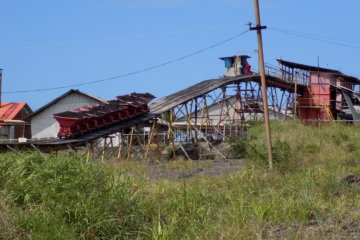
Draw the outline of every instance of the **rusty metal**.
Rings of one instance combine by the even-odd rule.
[[[90,105],[75,109],[70,111],[54,114],[54,118],[59,122],[60,128],[58,135],[61,138],[65,138],[76,137],[82,134],[101,128],[119,123],[119,122],[127,120],[143,114],[149,111],[147,103],[155,97],[149,93],[143,94],[133,93],[122,96],[118,96],[116,100],[114,100],[94,105]]]

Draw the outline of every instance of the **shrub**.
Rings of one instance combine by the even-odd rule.
[[[246,157],[251,160],[257,165],[262,167],[266,167],[268,163],[267,156],[267,149],[265,145],[264,144],[260,144],[256,142],[250,142],[248,143],[247,144],[247,148]]]
[[[0,190],[13,202],[12,211],[7,214],[15,216],[15,223],[19,233],[25,233],[35,239],[83,239],[87,238],[102,239],[116,238],[125,239],[135,235],[140,229],[140,213],[137,209],[137,200],[129,194],[131,181],[120,174],[107,174],[102,167],[76,158],[49,156],[47,160],[39,154],[31,153],[20,157],[13,154],[2,155],[0,161],[0,177],[1,181]],[[14,239],[18,236],[10,236]]]
[[[276,140],[273,146],[273,159],[275,168],[281,171],[292,171],[296,169],[296,161],[291,150],[290,146],[287,142],[279,140]]]
[[[247,142],[237,137],[233,137],[228,139],[228,143],[230,144],[231,154],[232,157],[245,157],[253,161],[257,165],[263,167],[268,167],[268,160],[267,149],[265,145],[254,140],[250,140]],[[278,140],[274,142],[272,150],[273,150],[273,160],[275,168],[281,171],[288,170],[294,170],[296,166],[296,162],[292,152],[289,144],[285,141]]]
[[[246,156],[247,146],[247,142],[245,141],[240,137],[230,137],[227,141],[230,146],[230,157],[233,158],[239,158],[244,157]]]
[[[315,144],[306,144],[304,145],[302,150],[307,153],[312,153],[310,154],[316,153],[320,151],[320,146]]]

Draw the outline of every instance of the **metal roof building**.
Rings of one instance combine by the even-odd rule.
[[[32,138],[37,140],[42,139],[46,139],[57,138],[57,135],[60,128],[58,122],[53,118],[53,114],[59,113],[88,105],[92,105],[101,103],[107,101],[103,99],[77,90],[71,89],[69,91],[54,99],[31,114],[28,118],[31,124],[31,128]]]
[[[23,120],[30,115],[32,112],[31,108],[24,102],[10,102],[12,103],[3,102],[0,106],[0,139],[2,142],[7,141],[14,141],[20,138],[28,138],[31,136],[30,131],[30,125]]]

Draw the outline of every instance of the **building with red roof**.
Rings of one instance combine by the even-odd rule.
[[[0,142],[16,142],[20,138],[31,138],[31,131],[30,126],[24,119],[28,117],[32,113],[32,109],[28,105],[27,103],[21,102],[11,102],[13,103],[2,102],[0,105]]]

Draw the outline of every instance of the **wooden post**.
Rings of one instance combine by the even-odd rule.
[[[130,159],[131,155],[131,149],[133,140],[134,128],[135,127],[131,127],[131,130],[130,141],[128,145],[128,150],[127,161]]]
[[[104,139],[104,144],[101,155],[101,161],[104,162],[105,154],[107,146],[107,141],[108,137],[106,136]]]
[[[91,153],[93,156],[93,142],[91,141],[87,143],[88,149],[86,156],[86,161],[88,162],[90,159]]]
[[[146,150],[144,156],[145,160],[148,156],[148,154],[150,150],[152,139],[153,141],[154,134],[156,130],[155,127],[156,129],[156,120],[154,120],[151,130],[149,138],[148,137],[148,142]]]
[[[156,149],[158,157],[158,160],[160,160],[161,156],[161,154],[159,142],[159,136],[158,132],[159,128],[157,120],[155,122],[155,132],[156,130],[155,134],[156,132],[155,139]]]
[[[197,126],[198,110],[198,102],[196,97],[195,102],[195,109],[194,113],[195,117],[194,115],[195,120],[194,125]],[[198,132],[195,132],[195,141],[193,142],[197,143],[198,141]]]
[[[47,160],[47,158],[35,145],[31,143],[32,144],[30,144],[32,148],[33,148],[42,156]]]
[[[267,98],[267,91],[266,84],[265,67],[264,62],[263,47],[262,34],[261,30],[267,28],[261,25],[260,15],[259,4],[258,0],[254,0],[254,6],[256,21],[256,27],[252,28],[249,29],[258,31],[257,32],[258,45],[259,55],[259,64],[261,80],[262,99],[263,101],[264,114],[265,122],[266,138],[268,153],[268,158],[269,168],[272,169],[273,167],[272,146],[270,124],[268,107]]]
[[[120,159],[121,158],[121,154],[123,146],[124,138],[123,132],[121,130],[120,135],[120,137],[121,139],[119,144],[118,151],[117,159]]]
[[[294,97],[294,115],[296,119],[297,117],[297,81],[295,81]]]
[[[172,126],[173,118],[173,112],[171,111],[169,112],[168,131],[168,138],[171,142],[172,146],[173,159],[176,159],[176,153],[174,141],[176,137],[173,133],[172,131],[172,127],[170,126]]]
[[[7,148],[10,149],[10,150],[18,155],[23,155],[15,149],[10,146],[11,145],[6,145]]]

